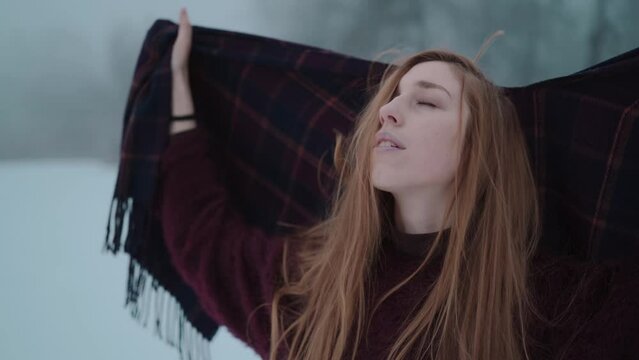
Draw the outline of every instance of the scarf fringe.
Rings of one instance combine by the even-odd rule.
[[[154,334],[168,344],[178,349],[181,360],[210,360],[210,343],[187,319],[180,305],[170,293],[137,261],[131,255],[128,272],[126,300],[124,306],[129,309],[131,316],[144,327],[148,327],[149,316],[153,312]],[[103,252],[117,253],[121,250],[123,231],[128,235],[124,244],[127,252],[131,253],[130,249],[136,247],[132,243],[136,229],[129,224],[146,224],[147,216],[140,208],[133,211],[133,202],[132,198],[122,199],[114,196],[111,203]],[[146,283],[150,280],[150,286]],[[112,233],[113,237],[109,238]]]
[[[124,305],[129,308],[131,316],[143,326],[148,328],[148,321],[151,312],[155,335],[170,345],[177,348],[180,354],[180,359],[197,360],[210,360],[210,344],[190,323],[185,316],[181,307],[174,297],[161,286],[159,282],[140,265],[135,259],[131,258],[129,266],[127,293],[126,301]]]
[[[124,199],[114,196],[110,205],[109,214],[106,231],[106,239],[104,245],[103,251],[109,251],[115,255],[120,250],[123,226],[124,220],[128,220],[132,212],[130,211],[132,199],[130,198]],[[111,230],[113,230],[113,236],[110,240]],[[128,226],[129,221],[127,221],[127,230]],[[114,211],[114,205],[115,207],[115,214]]]

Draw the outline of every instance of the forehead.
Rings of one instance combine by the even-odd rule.
[[[461,85],[459,80],[451,68],[449,64],[441,61],[429,61],[414,65],[407,73],[402,76],[399,83],[399,90],[406,91],[415,86],[417,82],[422,80],[434,83],[442,86],[448,90],[453,100],[459,98],[459,94],[461,89]],[[431,90],[441,93],[447,97],[443,91],[439,90]]]

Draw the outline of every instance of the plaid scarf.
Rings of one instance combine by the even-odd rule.
[[[228,190],[249,223],[260,226],[270,233],[286,233],[284,224],[309,225],[321,219],[336,178],[331,157],[336,133],[347,134],[387,64],[365,60],[310,46],[258,36],[193,26],[193,42],[189,65],[193,98],[199,124],[211,132],[211,140],[226,148],[225,170],[233,187]],[[634,126],[639,114],[639,52],[637,48],[573,74],[520,87],[502,88],[516,106],[526,138],[543,206],[544,226],[540,247],[557,255],[572,254],[593,262],[635,258],[639,256],[639,139],[639,126]],[[177,34],[177,24],[167,20],[157,20],[148,31],[138,58],[124,114],[118,176],[110,209],[104,250],[117,254],[122,248],[130,257],[126,302],[132,316],[146,326],[151,308],[156,334],[178,348],[182,358],[209,357],[208,344],[219,327],[201,308],[193,292],[181,279],[171,264],[163,239],[157,199],[159,159],[169,139],[168,129],[171,112],[171,50]]]

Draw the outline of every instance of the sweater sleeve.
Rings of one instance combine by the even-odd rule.
[[[195,292],[201,305],[214,321],[227,327],[232,334],[262,354],[269,349],[268,339],[270,334],[270,304],[280,268],[283,239],[278,236],[269,236],[260,228],[248,225],[232,205],[221,179],[217,162],[209,154],[209,135],[205,129],[200,127],[173,135],[160,160],[161,172],[161,212],[164,239],[173,264],[183,279]]]

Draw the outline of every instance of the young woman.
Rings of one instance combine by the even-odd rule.
[[[384,77],[347,139],[338,142],[334,156],[340,179],[327,218],[316,225],[285,238],[266,235],[262,230],[247,225],[230,204],[214,158],[208,155],[208,134],[187,116],[195,112],[189,86],[188,62],[192,30],[184,9],[172,55],[173,87],[172,113],[179,120],[171,123],[171,141],[162,158],[163,219],[165,239],[174,265],[196,293],[209,315],[268,359],[540,359],[561,354],[583,358],[594,356],[608,344],[605,330],[628,331],[633,322],[594,316],[601,303],[590,291],[605,285],[610,273],[596,267],[558,266],[535,252],[540,230],[538,198],[523,137],[514,106],[466,57],[440,50],[421,52],[405,60]],[[576,288],[567,285],[581,276]],[[587,300],[597,302],[598,307],[589,306]]]

